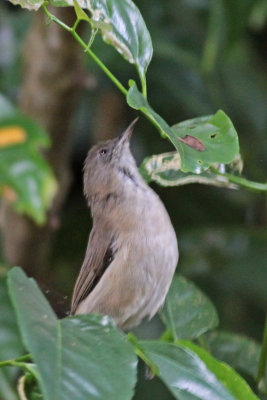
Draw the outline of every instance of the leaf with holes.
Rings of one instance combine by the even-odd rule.
[[[175,276],[168,294],[163,308],[160,314],[162,320],[171,333],[174,339],[193,339],[198,337],[207,331],[214,328],[218,325],[218,316],[215,308],[212,303],[201,290],[196,287],[193,283],[181,276]]]
[[[25,346],[31,354],[36,365],[40,378],[40,386],[45,400],[68,400],[72,398],[76,400],[92,399],[103,400],[130,400],[133,395],[133,390],[136,380],[136,374],[137,360],[132,348],[124,334],[117,330],[113,322],[107,316],[87,315],[69,317],[59,321],[45,298],[33,280],[27,278],[23,271],[19,268],[13,268],[8,275],[9,291],[17,316],[19,326]]]
[[[172,129],[178,137],[183,139],[189,134],[202,143],[204,150],[200,151],[183,141],[181,144],[182,150],[180,154],[182,161],[184,172],[193,171],[198,173],[209,167],[212,163],[220,163],[227,164],[233,161],[239,152],[239,146],[237,133],[229,117],[220,109],[215,115],[196,118],[179,123],[173,126]]]
[[[209,169],[199,174],[195,174],[190,172],[186,173],[181,171],[181,159],[179,153],[174,151],[146,157],[140,166],[139,171],[143,177],[148,182],[155,182],[162,186],[178,186],[195,183],[205,184],[220,187],[224,187],[233,189],[238,187],[227,180],[227,176],[222,176],[210,171]],[[238,155],[233,162],[227,165],[221,164],[215,164],[213,165],[216,170],[218,167],[221,172],[240,173],[242,169],[242,161],[240,155]]]
[[[181,162],[181,170],[184,172],[191,172],[199,174],[210,166],[215,163],[221,163],[226,164],[232,162],[239,152],[239,146],[237,134],[233,125],[230,119],[224,112],[220,110],[212,116],[196,118],[191,120],[185,121],[171,127],[167,123],[161,116],[154,111],[133,81],[127,95],[127,101],[130,107],[141,111],[148,116],[164,137],[168,137],[180,154]]]

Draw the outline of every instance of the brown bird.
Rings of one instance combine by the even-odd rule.
[[[71,313],[76,314],[96,313],[111,316],[119,328],[127,330],[140,323],[144,317],[152,318],[164,302],[167,293],[178,261],[178,252],[176,236],[166,209],[158,196],[146,183],[140,175],[134,159],[130,151],[129,142],[137,118],[132,123],[123,134],[116,138],[97,144],[91,148],[85,161],[84,170],[84,192],[91,210],[93,221],[93,226],[91,231],[84,261],[75,286],[72,302]]]

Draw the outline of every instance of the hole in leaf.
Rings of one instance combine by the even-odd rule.
[[[216,134],[212,134],[210,137],[211,139],[212,137],[212,139],[216,137]]]
[[[197,161],[199,162],[197,163],[202,164],[202,161],[200,160]]]

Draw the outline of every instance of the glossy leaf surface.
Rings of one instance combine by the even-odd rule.
[[[86,315],[67,318],[58,321],[53,311],[34,281],[28,279],[21,269],[13,268],[9,274],[9,286],[11,298],[14,305],[25,345],[32,355],[39,372],[42,391],[46,400],[66,400],[75,397],[76,400],[84,400],[85,398],[119,400],[131,399],[136,379],[136,367],[137,361],[131,345],[127,341],[126,336],[117,330],[110,318],[93,315]]]
[[[129,62],[136,65],[140,75],[141,81],[145,81],[145,74],[152,57],[153,51],[152,43],[150,35],[142,16],[138,8],[133,1],[129,0],[76,0],[76,4],[71,0],[49,0],[50,4],[54,6],[75,6],[76,10],[78,9],[77,5],[82,8],[89,11],[91,22],[95,29],[99,29],[104,41],[111,45]],[[14,4],[30,10],[37,10],[46,2],[43,0],[9,0]],[[83,13],[82,19],[86,19]],[[78,12],[79,18],[82,14]]]
[[[167,386],[175,398],[179,400],[248,400],[256,400],[257,398],[243,379],[231,368],[224,364],[219,362],[210,356],[205,359],[204,355],[199,356],[197,352],[185,345],[176,345],[168,343],[152,341],[140,342],[140,343],[146,355],[159,369],[159,377]],[[238,384],[239,389],[235,390],[234,386]]]
[[[130,63],[135,64],[141,76],[141,80],[145,80],[145,74],[152,57],[153,51],[152,43],[150,35],[142,16],[139,10],[132,0],[77,0],[77,4],[82,8],[90,12],[91,22],[95,29],[99,29],[104,41],[112,46]],[[74,5],[73,0],[52,0],[50,4],[57,6],[70,5]]]
[[[181,341],[180,343],[187,348],[193,351],[205,364],[209,370],[213,372],[217,379],[219,379],[227,389],[234,397],[236,399],[257,400],[258,398],[252,391],[247,383],[235,370],[225,363],[217,360],[213,357],[204,349],[191,342],[185,341]]]
[[[162,320],[166,326],[171,332],[174,339],[193,339],[201,335],[205,332],[216,327],[218,324],[218,318],[216,310],[212,303],[201,290],[197,288],[194,284],[183,277],[175,275],[173,280],[162,310],[160,314]]]

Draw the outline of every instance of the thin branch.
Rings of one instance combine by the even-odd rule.
[[[31,359],[31,355],[30,354],[26,354],[26,355],[19,357],[15,359],[13,359],[2,361],[0,363],[0,369],[1,367],[10,366],[21,366],[21,363],[25,361],[27,361]]]
[[[44,11],[50,20],[54,22],[60,26],[64,29],[71,33],[71,34],[80,45],[84,48],[85,52],[86,53],[95,61],[104,72],[112,81],[125,96],[127,96],[127,90],[120,82],[103,63],[88,46],[82,39],[74,29],[65,24],[60,20],[48,11],[47,7],[44,4],[42,7]]]

